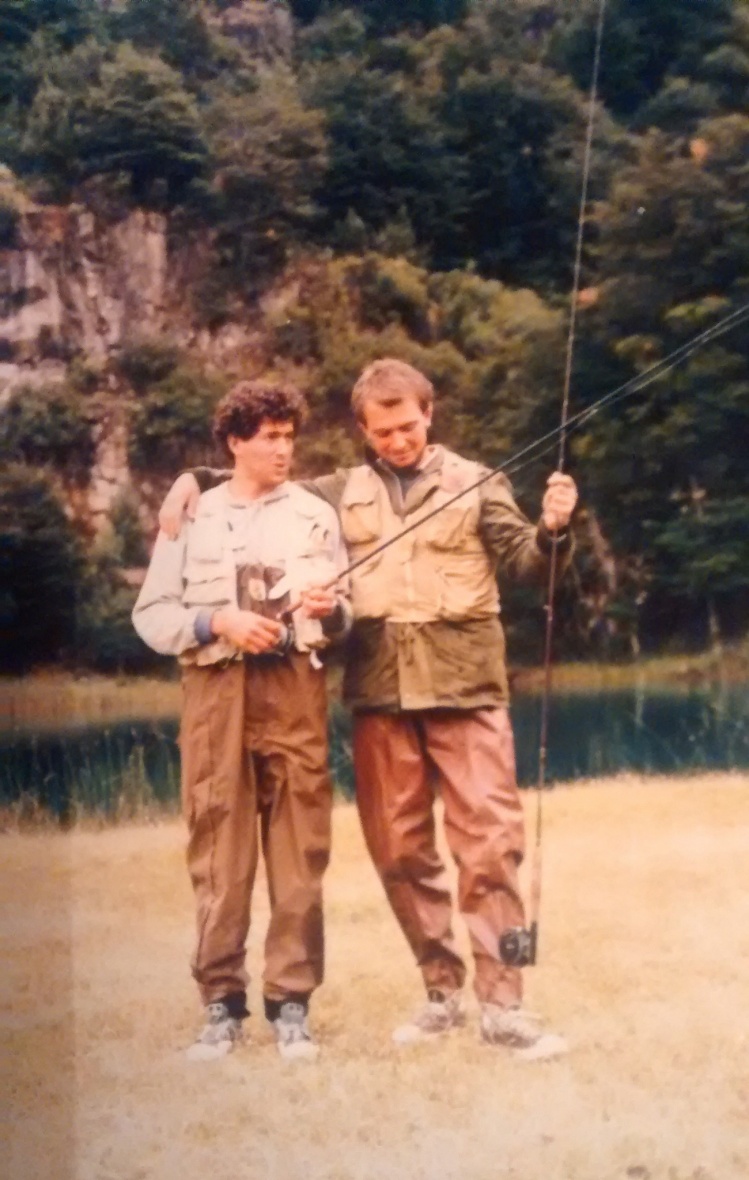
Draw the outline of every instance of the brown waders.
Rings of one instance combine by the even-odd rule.
[[[451,916],[452,905],[445,868],[436,848],[432,780],[436,777],[443,797],[446,839],[458,868],[459,906],[468,928],[475,965],[475,990],[479,1001],[507,1005],[519,1004],[522,990],[521,971],[504,965],[499,958],[498,939],[505,927],[523,925],[523,908],[518,886],[518,867],[523,857],[524,831],[522,808],[515,777],[514,743],[507,709],[500,707],[471,710],[427,710],[408,713],[360,712],[354,716],[354,752],[357,803],[365,839],[392,908],[420,966],[427,989],[450,992],[462,986],[467,972],[453,940]]]
[[[268,880],[271,914],[265,945],[264,997],[271,1001],[307,996],[322,981],[324,960],[322,878],[329,859],[332,792],[327,766],[326,696],[324,671],[311,667],[309,656],[294,652],[283,658],[251,657],[225,665],[183,668],[183,707],[180,739],[182,759],[182,804],[188,827],[187,861],[197,906],[197,939],[191,967],[204,1004],[245,992],[248,980],[245,968],[245,946],[249,927],[251,897],[260,846],[263,852]]]

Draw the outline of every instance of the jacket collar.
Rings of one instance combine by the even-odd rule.
[[[226,499],[229,504],[235,507],[247,507],[257,505],[267,505],[286,498],[290,495],[291,483],[287,481],[261,496],[251,499],[232,495],[229,481],[222,485],[225,489]]]
[[[445,448],[438,444],[427,447],[420,461],[418,474],[403,496],[402,488],[395,469],[368,449],[367,460],[370,467],[384,482],[394,509],[404,515],[417,510],[440,485],[441,474],[445,456]]]

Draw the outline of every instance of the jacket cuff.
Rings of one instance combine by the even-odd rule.
[[[350,631],[353,617],[348,601],[342,598],[338,598],[333,612],[321,621],[323,633],[329,640],[339,640],[345,637]]]
[[[271,649],[269,654],[284,656],[294,647],[294,632],[292,623],[282,622],[282,634],[276,645]]]
[[[570,549],[572,542],[572,535],[569,527],[552,534],[546,527],[542,520],[537,526],[536,537],[536,542],[539,549],[544,555],[549,555],[554,547],[559,552],[565,552]]]
[[[195,618],[193,628],[196,641],[199,645],[204,645],[213,641],[217,637],[213,634],[212,627],[213,610],[204,608],[199,610]]]

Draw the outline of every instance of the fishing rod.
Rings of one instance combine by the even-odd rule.
[[[509,928],[499,937],[499,956],[508,966],[534,966],[537,957],[542,875],[542,802],[546,776],[549,710],[551,691],[552,646],[554,615],[554,601],[557,578],[558,547],[553,545],[551,551],[547,592],[544,652],[544,675],[539,740],[539,760],[536,790],[536,833],[531,873],[530,900],[527,926]],[[559,437],[557,471],[561,473],[564,469],[576,328],[585,222],[592,157],[592,151],[604,24],[606,0],[600,0],[599,4],[589,102],[572,286]]]

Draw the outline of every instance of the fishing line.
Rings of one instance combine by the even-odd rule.
[[[556,426],[527,444],[501,463],[487,470],[476,480],[351,563],[327,582],[326,587],[330,588],[465,496],[499,475],[515,474],[536,462],[544,454],[554,449],[562,433],[570,434],[587,423],[604,408],[644,390],[671,371],[696,351],[749,320],[749,301],[725,317],[637,375],[602,396],[594,402],[568,418],[566,424]]]

